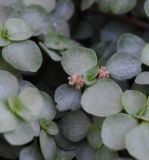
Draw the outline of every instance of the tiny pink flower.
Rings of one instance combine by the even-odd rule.
[[[68,76],[69,84],[69,85],[74,86],[75,86],[76,89],[80,89],[85,85],[85,81],[82,79],[80,75],[76,74],[74,75],[73,75],[69,77]]]
[[[109,78],[110,74],[106,67],[101,66],[101,68],[99,70],[99,78],[104,79],[105,78]]]

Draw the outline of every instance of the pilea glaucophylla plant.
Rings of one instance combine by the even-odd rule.
[[[149,160],[149,97],[149,42],[149,27],[147,23],[149,15],[149,0],[81,0],[81,2],[76,0],[0,0],[0,52],[1,50],[0,62],[0,159],[21,160],[136,160]]]

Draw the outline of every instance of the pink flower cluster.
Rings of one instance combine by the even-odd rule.
[[[104,79],[105,78],[109,78],[110,74],[106,67],[101,66],[101,68],[99,70],[99,78]]]
[[[69,83],[69,85],[74,86],[75,86],[76,89],[81,89],[85,84],[85,82],[80,75],[76,74],[73,75],[68,77]]]

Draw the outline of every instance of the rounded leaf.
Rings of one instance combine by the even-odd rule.
[[[56,103],[57,103],[56,107],[58,110],[59,111],[74,110],[78,110],[81,106],[80,101],[81,97],[81,93],[80,90],[75,90],[74,87],[72,87],[67,84],[64,84],[60,86],[56,89],[54,97]]]
[[[79,111],[75,112],[70,112],[65,115],[60,121],[59,126],[60,130],[64,136],[70,140],[70,141],[75,142],[81,141],[87,134],[87,132],[89,128],[90,124],[90,120],[89,119],[83,112]]]
[[[143,49],[142,52],[141,60],[145,65],[149,66],[149,53],[148,55],[149,51],[149,43],[147,43]]]
[[[43,107],[40,116],[41,114],[41,118],[44,118],[48,120],[53,120],[56,115],[56,107],[51,97],[45,92],[41,92],[41,94],[43,98],[44,102],[44,106]]]
[[[142,93],[138,91],[132,90],[128,90],[124,92],[122,96],[122,103],[126,112],[130,114],[130,115],[137,116],[137,115],[146,104],[147,100],[147,97]]]
[[[28,7],[31,6],[38,6],[43,8],[44,9],[46,10],[44,11],[50,12],[54,9],[56,4],[56,0],[23,0],[24,5]]]
[[[148,85],[149,83],[149,72],[142,72],[138,74],[135,80],[136,85],[137,84]]]
[[[91,68],[96,66],[97,64],[97,59],[96,55],[94,51],[90,49],[81,47],[77,47],[79,48],[69,49],[64,52],[63,51],[62,61],[63,62],[61,62],[64,69],[66,73],[69,73],[67,74],[71,75],[75,74],[84,75],[86,71],[87,71]]]
[[[32,32],[31,27],[27,24],[29,23],[27,23],[21,19],[15,18],[10,18],[12,19],[8,19],[5,24],[4,26],[5,32],[6,30],[7,35],[6,35],[9,40],[14,41],[20,41],[28,39],[32,36]]]
[[[126,143],[126,147],[129,153],[134,157],[141,160],[148,160],[149,154],[148,149],[149,151],[149,124],[145,123],[142,124],[135,128],[127,134],[125,142]]]
[[[121,99],[122,91],[120,87],[113,81],[111,80],[106,79],[104,80],[98,80],[95,85],[92,86],[85,90],[84,94],[82,96],[81,103],[83,108],[86,112],[96,116],[103,117],[105,117],[113,114],[116,113],[120,112],[122,110]]]
[[[28,108],[28,111],[31,115],[31,120],[29,121],[39,119],[41,114],[41,112],[44,106],[44,102],[42,97],[40,93],[36,88],[28,87],[26,88],[19,93],[19,98],[24,108],[25,107],[27,110]]]
[[[39,48],[33,41],[27,40],[28,41],[16,42],[11,44],[3,48],[2,53],[3,58],[11,65],[15,68],[19,70],[25,71],[36,72],[40,67],[42,63],[42,57],[41,52]]]
[[[132,57],[134,56],[129,55],[126,53],[117,53],[113,55],[109,60],[106,66],[110,73],[112,77],[118,80],[123,80],[130,79],[137,75],[140,71],[141,73],[141,64],[140,60],[137,60],[139,59]]]
[[[95,149],[99,149],[101,146],[102,145],[101,132],[100,128],[96,127],[98,126],[92,125],[89,130],[87,135],[87,139],[91,147]]]
[[[29,143],[34,137],[34,132],[30,124],[26,123],[22,121],[18,121],[18,124],[15,130],[4,134],[4,138],[12,145],[23,145]]]
[[[1,102],[0,103],[0,114],[1,112],[0,119],[0,133],[10,132],[11,131],[15,130],[15,129],[17,126],[17,120],[13,114],[8,110],[8,107],[5,103]]]
[[[117,52],[124,53],[128,53],[130,55],[134,56],[136,58],[140,59],[142,50],[145,44],[144,40],[139,37],[136,35],[129,33],[125,33],[127,34],[124,34],[119,38],[117,46]]]
[[[101,132],[103,143],[109,148],[113,150],[120,150],[125,149],[125,138],[126,136],[131,130],[137,126],[137,121],[135,119],[128,115],[126,114],[120,113],[118,114],[112,115],[105,119],[102,126],[102,132]]]
[[[74,41],[69,38],[53,32],[53,33],[51,32],[45,36],[44,42],[45,46],[47,46],[49,48],[57,50],[62,50],[72,48],[78,47],[79,45],[78,43]]]
[[[11,96],[13,96],[17,94],[19,87],[18,80],[10,73],[6,71],[2,70],[0,70],[0,100],[5,100]]]
[[[40,145],[43,156],[45,160],[54,160],[56,159],[57,147],[55,142],[53,138],[45,133],[44,131],[41,131],[39,139],[40,141]]]

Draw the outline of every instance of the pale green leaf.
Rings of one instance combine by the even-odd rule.
[[[39,42],[39,44],[41,47],[47,54],[52,60],[57,61],[61,61],[61,56],[56,52],[52,50],[47,48],[42,42]]]
[[[81,47],[80,47],[73,49],[69,49],[64,52],[63,51],[62,61],[62,65],[66,73],[68,73],[70,75],[77,74],[84,75],[86,72],[87,71],[91,68],[96,66],[97,64],[97,59],[96,55],[94,51],[90,49]]]
[[[57,147],[55,142],[53,138],[51,138],[53,137],[48,135],[43,131],[41,131],[39,139],[40,139],[40,144],[41,150],[45,160],[54,160],[56,159]]]
[[[108,71],[109,70],[112,77],[118,80],[123,80],[130,79],[137,75],[140,71],[141,73],[141,63],[139,59],[135,58],[127,53],[117,53],[113,55],[109,60],[106,66],[107,66]]]
[[[56,103],[57,103],[56,107],[58,111],[74,110],[78,110],[81,106],[80,101],[81,97],[81,93],[80,90],[75,90],[74,87],[68,85],[68,84],[64,84],[60,86],[56,89],[54,97]]]
[[[145,44],[144,40],[139,37],[136,35],[129,33],[125,33],[127,34],[123,34],[119,39],[117,46],[117,52],[120,52],[120,54],[123,53],[128,53],[130,55],[134,56],[136,58],[140,59],[142,50]]]
[[[27,40],[28,41],[16,42],[15,42],[3,48],[2,53],[3,58],[11,65],[15,68],[19,70],[26,71],[35,72],[40,68],[42,61],[42,57],[41,52],[38,46],[33,41]]]
[[[98,126],[92,125],[89,130],[87,136],[88,143],[89,143],[91,147],[95,149],[99,149],[101,146],[102,145],[101,132],[100,128],[96,127]]]
[[[147,97],[142,93],[138,91],[132,90],[128,90],[124,92],[122,96],[122,101],[124,108],[126,111],[126,112],[130,114],[130,115],[137,116],[138,113],[140,112],[141,108],[145,106],[147,101]]]
[[[149,72],[142,72],[138,74],[135,80],[135,82],[136,84],[147,85],[149,84]]]
[[[36,88],[28,87],[26,88],[19,93],[19,97],[22,104],[26,109],[31,116],[29,117],[32,119],[25,119],[31,121],[32,121],[40,118],[42,109],[43,109],[44,105],[44,101],[40,93]],[[25,116],[24,118],[26,118]]]
[[[50,94],[49,96],[46,92],[41,92],[41,94],[43,98],[44,102],[44,106],[43,107],[40,115],[42,115],[39,117],[47,119],[48,120],[53,120],[56,115],[56,107],[51,97],[50,98]]]
[[[148,149],[149,151],[149,125],[148,123],[144,123],[135,128],[127,134],[125,144],[126,142],[126,147],[128,151],[131,155],[137,159],[144,160],[148,160],[149,154]]]
[[[137,126],[137,120],[136,120],[130,116],[126,114],[120,113],[118,114],[112,115],[106,118],[104,122],[103,122],[101,135],[102,137],[103,143],[109,148],[116,151],[125,149],[125,138],[128,133],[134,128]]]
[[[17,94],[19,87],[18,80],[10,73],[6,71],[2,70],[0,70],[0,100],[5,100],[11,96],[13,96]]]
[[[78,43],[72,40],[67,37],[61,35],[53,32],[53,33],[51,32],[45,36],[44,43],[48,48],[59,50],[67,49],[72,48],[78,47],[79,45]]]
[[[32,140],[34,136],[34,132],[30,124],[24,122],[20,120],[19,119],[18,124],[15,130],[4,134],[4,138],[12,145],[23,145],[28,143]]]
[[[9,40],[14,41],[20,41],[28,39],[32,36],[32,31],[30,26],[29,25],[29,24],[22,20],[17,18],[10,18],[12,19],[8,19],[5,24],[4,27],[5,33],[6,31],[6,36]]]
[[[0,103],[0,114],[1,112],[0,121],[0,133],[3,133],[12,131],[16,129],[17,125],[17,120],[13,114],[9,111],[8,107],[5,103],[1,102]]]
[[[56,0],[23,0],[24,5],[28,7],[31,6],[38,6],[43,8],[44,9],[46,10],[44,11],[50,12],[54,9],[56,4]]]
[[[85,90],[85,91],[82,97],[81,102],[83,108],[86,112],[91,114],[95,116],[105,117],[110,115],[116,113],[120,112],[122,109],[121,99],[122,91],[120,87],[113,81],[111,80],[106,79],[104,80],[98,80],[95,85],[92,86]]]

